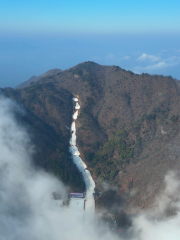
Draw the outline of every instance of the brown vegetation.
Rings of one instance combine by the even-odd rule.
[[[71,126],[72,104],[71,97],[78,94],[81,104],[80,114],[77,121],[77,142],[84,159],[92,173],[97,185],[96,193],[102,191],[101,182],[106,181],[112,186],[117,187],[119,196],[128,196],[125,203],[144,208],[149,207],[159,190],[163,188],[163,180],[166,173],[171,169],[179,170],[180,157],[179,153],[180,127],[179,109],[180,103],[180,90],[178,81],[169,77],[145,74],[138,75],[115,66],[102,66],[92,62],[85,62],[68,70],[60,72],[50,77],[46,77],[42,78],[37,82],[30,86],[20,90],[4,89],[3,91],[9,96],[20,102],[44,124],[46,124],[57,134],[57,138],[62,139],[54,144],[59,144],[59,153],[57,154],[53,143],[49,150],[53,156],[59,156],[60,159],[61,152],[68,156],[68,143],[70,134],[65,125]],[[67,156],[65,161],[59,160],[62,164],[70,170],[70,165],[66,166],[68,158]],[[37,156],[37,162],[44,161]],[[100,199],[97,198],[98,206],[100,206]],[[46,162],[50,161],[46,155]]]

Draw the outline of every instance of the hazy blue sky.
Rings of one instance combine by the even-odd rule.
[[[180,0],[170,0],[131,0],[127,1],[115,0],[98,0],[84,1],[78,0],[74,1],[70,0],[63,1],[49,0],[31,0],[22,1],[7,0],[0,3],[0,87],[10,86],[13,87],[29,78],[33,75],[39,75],[52,68],[66,69],[81,62],[90,60],[101,64],[112,65],[118,65],[123,68],[131,70],[137,73],[148,72],[148,73],[170,75],[180,80],[180,13]]]

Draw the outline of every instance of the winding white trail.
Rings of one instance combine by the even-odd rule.
[[[86,198],[85,206],[85,210],[92,211],[96,210],[95,209],[94,195],[95,183],[91,175],[91,174],[87,168],[87,166],[80,157],[80,153],[76,145],[76,131],[75,120],[77,119],[78,115],[78,111],[80,108],[79,101],[78,103],[78,98],[73,98],[73,100],[75,103],[75,112],[73,115],[73,121],[71,127],[71,133],[72,133],[70,141],[70,152],[71,152],[73,157],[73,161],[76,165],[81,173],[82,173],[84,181],[85,181],[86,189],[86,195],[85,200]]]

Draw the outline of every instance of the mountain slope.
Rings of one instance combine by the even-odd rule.
[[[65,133],[66,129],[64,122],[59,120],[63,117],[71,119],[72,111],[57,113],[60,103],[58,102],[55,109],[54,106],[54,99],[60,96],[60,88],[67,92],[70,96],[78,96],[81,104],[81,108],[77,123],[77,142],[82,155],[93,175],[97,185],[96,194],[96,206],[100,207],[104,206],[103,197],[98,194],[102,191],[102,182],[106,182],[118,189],[118,194],[123,198],[130,196],[126,200],[126,205],[131,204],[145,208],[149,207],[159,190],[163,188],[163,180],[166,173],[171,169],[179,170],[180,162],[179,148],[180,132],[180,120],[179,116],[180,110],[180,90],[178,81],[169,77],[145,74],[138,75],[115,66],[102,66],[93,62],[84,62],[72,68],[48,77],[48,76],[42,78],[31,86],[18,90],[10,90],[14,92],[14,98],[21,102],[38,117],[47,122],[57,133],[59,128]],[[72,109],[72,102],[66,98],[63,97],[65,104]],[[47,99],[43,95],[45,91],[49,91],[49,109],[47,106]],[[20,98],[17,97],[18,91],[20,91]],[[46,120],[47,112],[50,117]],[[51,107],[52,108],[57,110],[50,111]],[[66,142],[68,146],[68,136]],[[47,87],[52,90],[46,90]],[[28,95],[31,91],[31,97]]]
[[[26,87],[35,82],[36,82],[42,78],[46,76],[52,75],[58,73],[62,71],[63,70],[61,70],[57,68],[53,69],[52,69],[48,71],[41,75],[37,76],[33,76],[28,80],[22,83],[15,87],[18,89],[18,88],[22,88]]]
[[[18,101],[22,106],[22,103],[26,111],[26,115],[22,118],[17,117],[19,122],[29,128],[27,129],[31,135],[32,141],[35,144],[36,150],[34,157],[34,162],[37,167],[41,167],[45,170],[54,174],[70,187],[72,191],[85,191],[85,185],[81,175],[71,159],[71,155],[69,151],[69,146],[70,132],[68,128],[71,124],[73,111],[72,96],[68,91],[61,88],[56,89],[50,84],[44,84],[37,87],[33,85],[27,88],[15,90],[10,88],[2,89],[2,92],[7,96]]]

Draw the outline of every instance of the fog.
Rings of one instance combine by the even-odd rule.
[[[60,181],[53,176],[44,172],[43,170],[38,170],[33,167],[32,160],[32,155],[34,152],[34,147],[26,128],[21,126],[16,119],[17,114],[23,115],[25,112],[18,104],[0,94],[0,239],[3,240],[65,240],[76,239],[93,240],[99,239],[110,240],[123,239],[123,235],[111,231],[106,225],[100,224],[95,216],[85,212],[80,212],[75,209],[66,207],[62,208],[55,206],[55,200],[52,199],[52,192],[59,192],[62,198],[67,198],[67,189]],[[165,178],[166,188],[156,199],[152,209],[148,211],[139,211],[136,215],[132,216],[132,226],[126,231],[126,239],[133,240],[157,240],[161,239],[166,240],[174,240],[179,239],[180,233],[180,216],[179,212],[180,202],[180,183],[178,174],[171,172]],[[176,210],[177,214],[167,218],[170,213]]]
[[[169,172],[165,178],[165,190],[159,194],[160,195],[156,198],[151,210],[143,211],[133,218],[133,228],[136,232],[136,233],[140,238],[138,239],[149,240],[156,240],[160,239],[167,240],[171,239],[172,240],[178,240],[180,235],[180,185],[179,176],[173,172]]]
[[[67,194],[66,189],[61,182],[51,175],[39,170],[35,170],[31,162],[32,161],[31,157],[34,149],[26,129],[19,125],[15,118],[16,114],[25,114],[25,112],[13,101],[1,95],[0,98],[0,239],[5,240],[37,240],[76,239],[82,238],[87,239],[98,239],[97,228],[93,225],[94,219],[92,216],[84,216],[83,213],[72,209],[56,207],[53,199],[52,198],[52,192],[59,192],[61,196],[65,198]],[[105,237],[102,233],[103,239],[109,239],[108,232]]]

